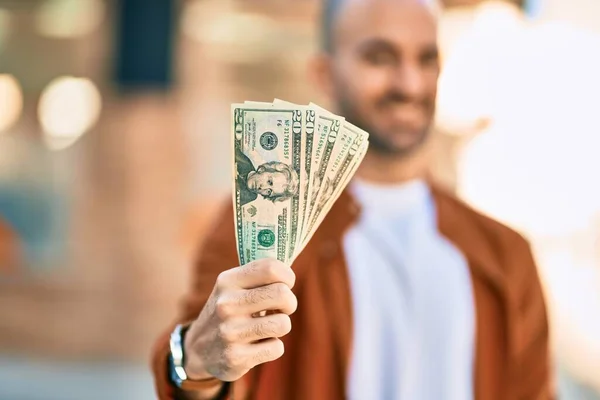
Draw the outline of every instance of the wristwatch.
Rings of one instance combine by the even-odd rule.
[[[195,391],[216,388],[223,384],[223,382],[213,377],[201,380],[189,380],[184,367],[184,362],[185,356],[183,346],[185,335],[190,325],[177,325],[171,334],[170,340],[169,369],[170,378],[174,385],[186,391]]]

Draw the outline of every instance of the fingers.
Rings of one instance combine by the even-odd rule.
[[[209,374],[223,380],[230,381],[237,380],[251,368],[259,364],[277,359],[283,354],[283,342],[279,339],[291,331],[291,321],[289,315],[297,309],[297,300],[291,289],[295,282],[295,275],[289,266],[272,259],[261,259],[243,266],[231,269],[220,274],[209,300],[186,336],[187,363],[198,371],[197,376]],[[276,311],[276,313],[261,314],[266,310]],[[254,317],[257,314],[265,316]]]
[[[267,362],[273,361],[283,356],[285,350],[283,342],[279,339],[273,338],[256,343],[251,345],[252,354],[251,359],[254,366]]]
[[[278,310],[282,313],[289,315],[296,311],[297,307],[297,301],[296,297],[288,286],[282,283],[274,283],[269,285],[247,290],[239,290],[226,293],[219,297],[216,304],[216,313],[222,321],[240,316],[245,317],[264,310]]]
[[[279,338],[288,334],[291,330],[291,320],[289,316],[284,314],[279,313],[259,318],[242,319],[221,324],[219,328],[219,335],[224,342],[231,343],[253,343],[261,340],[273,338]]]
[[[239,267],[231,269],[222,273],[219,277],[217,284],[224,287],[230,287],[234,286],[238,288],[247,289],[251,289],[275,283],[282,283],[291,288],[295,285],[295,275],[291,268],[283,263],[275,259],[260,259]]]
[[[280,339],[274,338],[251,344],[233,345],[226,348],[223,354],[224,363],[228,369],[244,370],[248,370],[260,364],[278,359],[284,354],[284,347],[283,343]]]

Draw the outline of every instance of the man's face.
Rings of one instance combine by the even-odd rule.
[[[264,171],[260,172],[253,172],[248,175],[247,181],[248,189],[265,197],[269,197],[273,195],[280,195],[285,193],[288,183],[286,175],[281,172],[275,172]]]
[[[381,153],[404,155],[419,147],[425,140],[434,116],[439,70],[436,21],[431,11],[418,0],[347,0],[333,28],[333,51],[331,62],[331,74],[333,94],[341,113],[346,119],[370,133],[371,149]]]

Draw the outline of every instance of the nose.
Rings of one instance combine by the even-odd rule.
[[[417,65],[413,63],[401,63],[395,71],[394,75],[393,84],[396,90],[408,97],[412,99],[420,97],[422,95],[425,85],[423,74],[421,68]]]

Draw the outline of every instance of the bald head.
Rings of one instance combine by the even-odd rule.
[[[333,52],[335,45],[334,46],[335,27],[337,19],[342,11],[342,9],[352,2],[356,2],[360,1],[365,2],[374,1],[376,0],[324,0],[324,5],[322,13],[321,28],[321,49],[330,54]],[[434,0],[390,0],[393,1],[413,1],[422,4],[433,12],[437,11],[435,5],[436,4]]]

